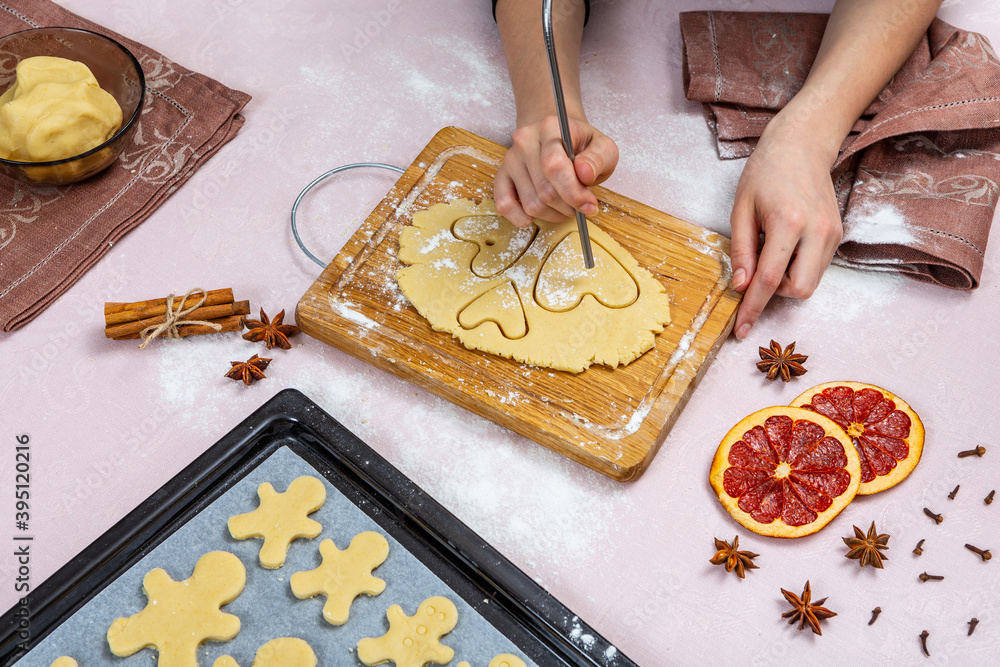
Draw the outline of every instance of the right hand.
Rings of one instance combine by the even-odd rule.
[[[734,331],[737,338],[744,339],[773,295],[803,299],[809,298],[817,287],[842,238],[842,224],[830,170],[836,156],[836,136],[829,136],[796,118],[797,109],[791,103],[769,122],[745,166],[737,187],[731,216],[733,288],[746,294],[738,310]],[[824,121],[822,109],[816,119]]]
[[[619,153],[615,142],[582,119],[570,117],[569,124],[576,160],[570,161],[563,146],[557,116],[551,115],[520,127],[513,133],[513,145],[507,152],[494,180],[494,198],[498,212],[518,227],[526,227],[535,218],[553,222],[560,222],[575,215],[574,211],[579,210],[587,216],[597,214],[597,198],[587,187],[598,184],[609,178],[617,165]]]

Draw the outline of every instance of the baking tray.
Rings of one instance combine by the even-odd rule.
[[[46,640],[79,611],[82,619],[117,580],[133,573],[129,570],[176,534],[197,525],[195,519],[247,477],[285,449],[303,461],[368,518],[451,591],[439,591],[471,609],[523,655],[541,666],[633,666],[632,662],[423,491],[301,393],[291,388],[279,393],[27,596],[31,620],[27,654],[19,646],[17,606],[0,618],[0,666],[6,667],[47,648]],[[318,617],[323,597],[302,601],[304,618]],[[141,651],[122,665],[156,664],[152,651]],[[170,574],[176,579],[189,577],[195,557]],[[248,574],[248,590],[259,565],[243,556]],[[201,647],[218,647],[212,655],[227,653],[227,643],[208,642]],[[243,543],[255,554],[260,540],[249,540]],[[379,597],[363,598],[356,601],[379,605]],[[285,578],[296,570],[288,562],[283,569]],[[379,611],[384,620],[384,610],[394,600],[382,601]],[[303,550],[302,541],[295,541],[289,551]],[[323,665],[323,647],[314,644]],[[140,607],[122,610],[122,615],[137,612]],[[456,652],[455,663],[469,655]],[[313,540],[308,550],[315,551],[319,540]],[[320,539],[328,536],[326,524]],[[351,664],[362,664],[352,657]]]

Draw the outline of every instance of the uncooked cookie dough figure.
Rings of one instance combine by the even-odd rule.
[[[830,172],[839,148],[855,121],[910,55],[941,4],[941,0],[838,0],[834,5],[819,52],[803,87],[766,127],[742,173],[731,212],[733,287],[745,294],[734,328],[737,338],[745,338],[772,295],[806,299],[814,292],[842,237],[842,227]],[[517,113],[513,144],[497,174],[493,190],[497,209],[516,225],[526,226],[533,217],[556,222],[572,216],[574,207],[589,216],[597,212],[597,199],[586,187],[606,180],[618,164],[617,144],[589,123],[581,101],[579,57],[583,27],[590,7],[585,0],[553,0],[553,28],[576,159],[571,163],[562,148],[542,32],[540,0],[494,0],[495,14],[510,73]],[[762,248],[759,239],[761,231],[767,236]]]

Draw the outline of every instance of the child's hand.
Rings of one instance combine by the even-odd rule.
[[[494,187],[494,198],[498,211],[517,226],[527,226],[535,218],[557,222],[573,216],[576,209],[588,216],[597,213],[597,198],[587,187],[604,181],[614,170],[618,161],[618,148],[614,141],[582,120],[570,118],[569,122],[576,158],[571,163],[563,146],[557,117],[547,116],[540,120],[520,127],[513,133],[513,146],[509,149],[495,178]]]
[[[738,185],[731,215],[733,280],[734,289],[746,292],[738,312],[734,330],[738,338],[744,339],[773,294],[805,299],[812,295],[842,238],[842,225],[830,172],[833,157],[805,127],[794,122],[794,106],[788,106],[785,115],[779,113],[768,125],[746,164]],[[766,237],[758,255],[761,231]]]

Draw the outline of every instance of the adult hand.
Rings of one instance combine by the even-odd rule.
[[[584,119],[570,118],[569,125],[576,159],[570,162],[563,146],[557,116],[550,115],[520,127],[513,133],[513,145],[508,151],[494,180],[494,197],[498,211],[516,225],[522,227],[529,225],[535,217],[556,223],[574,215],[574,210],[579,210],[586,215],[597,214],[597,198],[587,187],[603,182],[615,169],[619,158],[618,148],[614,141],[590,125]]]
[[[779,114],[769,124],[745,166],[738,185],[731,217],[732,242],[733,288],[746,293],[738,311],[734,331],[739,339],[745,338],[767,303],[775,295],[805,299],[812,295],[842,238],[843,230],[830,172],[833,156]],[[764,236],[763,248],[760,241],[761,232]]]

